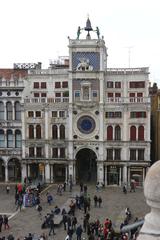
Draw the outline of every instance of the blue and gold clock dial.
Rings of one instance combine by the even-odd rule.
[[[89,134],[93,132],[95,128],[95,121],[92,117],[88,116],[83,116],[79,118],[77,122],[77,127],[79,130],[81,132],[85,134]]]

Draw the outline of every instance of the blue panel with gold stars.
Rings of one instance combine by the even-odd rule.
[[[73,52],[72,55],[72,70],[75,71],[98,71],[100,68],[100,54],[97,52]]]

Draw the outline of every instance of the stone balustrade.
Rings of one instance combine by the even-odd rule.
[[[160,240],[160,160],[153,164],[152,166],[147,173],[144,185],[144,194],[146,199],[146,203],[151,207],[151,212],[146,215],[145,218],[144,224],[141,229],[140,231],[139,238],[138,236],[137,240]]]

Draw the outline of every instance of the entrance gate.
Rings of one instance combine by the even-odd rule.
[[[77,153],[76,158],[76,180],[80,182],[80,181],[85,182],[96,182],[97,178],[97,162],[96,164],[97,157],[94,151],[90,149],[86,148],[84,149],[82,149]]]

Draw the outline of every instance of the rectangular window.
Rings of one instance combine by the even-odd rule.
[[[136,149],[130,149],[130,160],[132,161],[136,161]]]
[[[115,93],[115,97],[118,98],[122,97],[121,96],[121,93]]]
[[[35,113],[36,117],[41,117],[41,111],[36,111]]]
[[[39,98],[39,93],[34,93],[34,97],[38,98],[37,97]]]
[[[60,158],[65,158],[65,148],[60,148]]]
[[[135,93],[129,93],[130,101],[131,102],[135,102]]]
[[[137,93],[137,97],[143,97],[143,93],[139,92]]]
[[[108,118],[122,118],[122,112],[106,112],[105,117]]]
[[[32,111],[28,111],[28,117],[34,117],[34,112]]]
[[[55,97],[61,97],[61,93],[60,92],[56,92],[55,95]]]
[[[107,149],[107,160],[110,160],[108,161],[113,160],[113,149]]]
[[[137,93],[137,102],[143,102],[143,93]]]
[[[97,98],[98,96],[98,91],[94,90],[93,89],[92,94],[93,98]]]
[[[107,96],[108,94],[108,98],[113,98],[113,93],[108,93]]]
[[[121,149],[115,149],[115,155],[114,159],[117,160],[121,160]]]
[[[121,82],[115,82],[115,88],[121,88]]]
[[[80,95],[80,91],[75,91],[75,98],[79,97],[78,98],[81,96]]]
[[[61,82],[55,82],[55,88],[61,88]]]
[[[41,93],[41,97],[43,98],[47,97],[46,93]]]
[[[107,88],[113,88],[113,82],[112,81],[108,81],[107,84]]]
[[[145,88],[145,82],[143,81],[139,81],[137,82],[129,82],[129,87],[132,88]]]
[[[138,149],[138,159],[139,161],[144,160],[144,149]]]
[[[34,82],[34,88],[39,88],[39,82]]]
[[[59,111],[59,117],[61,118],[65,117],[65,111]]]
[[[146,112],[130,112],[130,118],[146,118]]]
[[[115,112],[115,118],[122,118],[122,112]]]
[[[58,158],[58,148],[52,148],[52,157],[54,158]]]
[[[52,117],[55,118],[57,117],[57,111],[52,111]]]
[[[41,82],[41,87],[42,89],[46,89],[46,82]]]
[[[34,157],[34,147],[29,147],[29,157]]]
[[[36,157],[42,157],[42,148],[40,147],[36,147]]]
[[[62,88],[68,88],[68,83],[69,82],[66,81],[62,82]]]

